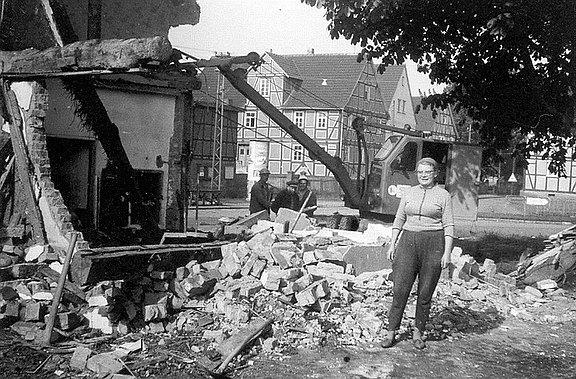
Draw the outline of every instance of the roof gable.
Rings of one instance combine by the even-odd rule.
[[[402,77],[406,70],[406,65],[391,65],[386,67],[385,71],[381,74],[377,73],[376,75],[376,79],[378,83],[386,109],[389,108],[399,83]]]
[[[288,77],[296,78],[302,80],[297,96],[289,96],[284,103],[285,107],[305,108],[342,109],[347,103],[365,66],[365,62],[360,63],[356,62],[356,55],[336,54],[322,55],[318,54],[300,55],[288,55],[280,56],[275,54],[267,53],[284,71]]]

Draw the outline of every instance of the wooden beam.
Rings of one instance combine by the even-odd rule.
[[[170,263],[176,267],[183,266],[191,259],[202,261],[221,258],[220,248],[229,241],[221,241],[217,242],[189,244],[159,245],[126,246],[98,248],[85,250],[78,250],[73,257],[71,270],[72,280],[79,285],[106,280],[126,279],[132,275],[144,273],[147,269],[149,260],[152,255],[170,255]]]
[[[39,244],[45,244],[46,241],[44,228],[40,210],[36,198],[29,168],[30,163],[23,134],[23,122],[21,116],[20,109],[14,92],[8,88],[6,83],[0,79],[0,84],[3,98],[9,118],[10,132],[13,147],[16,159],[16,165],[23,188],[27,211],[32,227],[32,237],[35,242]]]
[[[132,68],[136,68],[151,62],[167,63],[171,60],[173,49],[167,37],[156,36],[158,37],[144,38],[97,40],[79,41],[59,47],[53,47],[40,51],[32,48],[21,51],[0,51],[0,74],[19,74],[23,75],[38,74],[46,74],[65,71],[86,70],[94,69],[117,70],[123,71]]]

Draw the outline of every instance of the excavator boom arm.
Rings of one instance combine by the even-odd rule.
[[[345,194],[350,200],[352,206],[356,207],[360,207],[361,203],[361,196],[340,158],[334,157],[329,154],[302,130],[300,129],[280,111],[251,86],[247,82],[244,77],[231,70],[229,63],[238,63],[227,60],[223,60],[220,64],[216,64],[221,73],[226,77],[233,87],[237,90],[268,116],[281,128],[305,148],[309,151],[310,156],[314,157],[326,166],[334,175]]]

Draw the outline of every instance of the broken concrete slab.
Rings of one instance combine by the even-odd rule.
[[[69,364],[72,369],[82,371],[86,368],[88,358],[92,355],[92,350],[86,347],[82,346],[77,346],[74,350]]]
[[[311,228],[312,224],[309,218],[305,214],[301,214],[298,216],[298,212],[287,208],[280,208],[275,220],[275,222],[284,225],[285,222],[289,222],[289,230],[292,231],[306,230]],[[298,218],[296,224],[293,222]]]
[[[381,246],[372,246],[354,245],[349,247],[347,251],[344,254],[342,260],[347,263],[353,265],[356,275],[366,272],[374,272],[386,269],[392,269],[392,263],[386,256],[387,245]]]
[[[96,373],[99,377],[103,377],[110,374],[114,374],[118,373],[124,369],[124,365],[121,360],[112,352],[95,355],[89,358],[86,363],[86,368]]]

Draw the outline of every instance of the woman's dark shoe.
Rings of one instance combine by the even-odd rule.
[[[395,339],[395,332],[393,331],[387,331],[386,335],[385,335],[383,340],[381,344],[381,347],[386,348],[388,348],[394,345]]]
[[[415,347],[416,348],[420,350],[424,349],[426,346],[426,345],[422,337],[422,334],[420,330],[416,329],[415,329],[413,333],[413,343]]]

